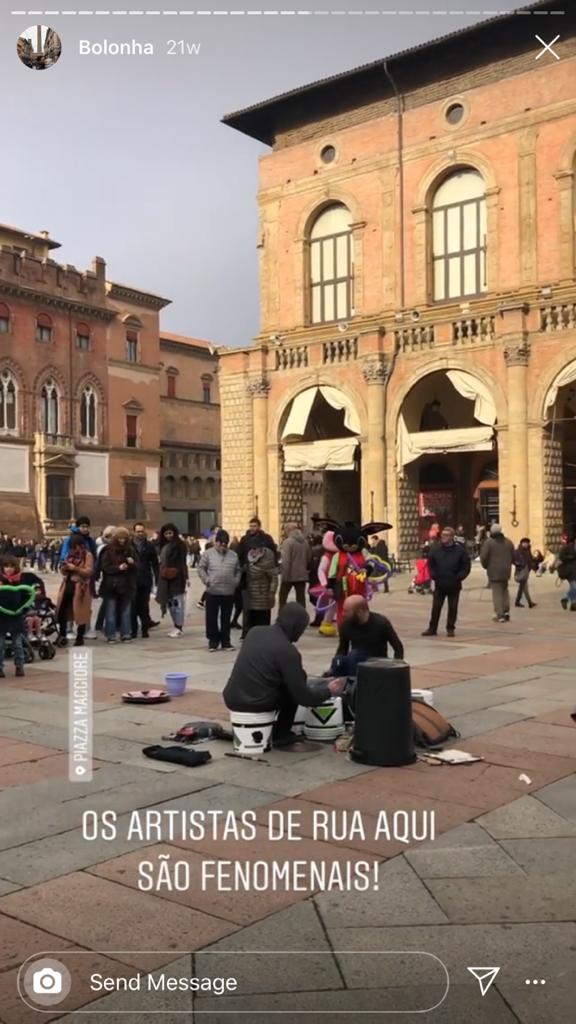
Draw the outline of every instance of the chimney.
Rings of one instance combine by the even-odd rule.
[[[106,267],[106,262],[102,257],[96,256],[92,261],[91,268],[92,266],[92,271],[95,275],[98,281],[105,283]]]

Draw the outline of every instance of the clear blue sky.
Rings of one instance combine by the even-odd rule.
[[[6,4],[0,17],[2,109],[2,183],[0,221],[35,231],[46,229],[64,246],[54,256],[84,269],[95,254],[106,258],[109,277],[173,299],[161,321],[166,329],[233,345],[247,345],[258,330],[257,209],[258,158],[266,148],[219,123],[223,115],[287,90],[379,58],[478,21],[477,16],[391,14],[194,16],[150,15],[135,16],[11,15]],[[40,73],[24,67],[16,57],[16,37],[36,21],[51,25],[61,36],[64,51],[58,65]],[[410,0],[320,0],[309,7],[314,10],[395,11],[443,7],[472,12],[485,5],[503,11],[515,9],[517,0],[482,5],[475,0],[442,3]],[[154,42],[154,57],[80,57],[79,39],[125,41]],[[165,51],[168,39],[202,43],[199,56],[168,56]],[[158,5],[112,4],[109,9],[159,10]],[[292,10],[291,6],[267,2],[264,11]],[[76,7],[107,9],[109,4],[84,1]],[[236,5],[212,5],[206,10],[245,9]],[[47,10],[63,9],[52,0]],[[543,32],[543,17],[534,30]]]

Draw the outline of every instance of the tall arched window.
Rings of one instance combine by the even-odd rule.
[[[83,389],[80,402],[80,432],[82,440],[89,441],[97,441],[97,395],[95,390],[90,383]]]
[[[175,478],[171,475],[167,475],[165,478],[165,483],[166,493],[168,497],[174,497],[176,484]]]
[[[443,301],[479,295],[487,290],[486,277],[486,233],[487,229],[486,212],[485,186],[482,176],[472,168],[464,168],[447,177],[435,192],[432,209],[432,236],[433,292],[434,301]]]
[[[52,378],[48,378],[42,387],[41,392],[40,418],[41,432],[49,434],[58,434],[60,422],[59,409],[59,402],[60,398],[58,388],[55,382]]]
[[[9,370],[5,369],[0,373],[0,434],[17,434],[17,390],[15,378]]]
[[[334,204],[323,210],[313,223],[310,233],[310,286],[311,290],[310,317],[313,324],[347,319],[353,314],[353,259],[351,226],[352,216],[349,210],[342,204]]]

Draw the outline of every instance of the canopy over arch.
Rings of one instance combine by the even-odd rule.
[[[294,397],[286,422],[281,434],[284,456],[284,469],[289,472],[334,470],[347,471],[355,469],[355,456],[361,430],[361,422],[353,401],[340,390],[328,384],[305,389]],[[343,416],[340,420],[327,410],[326,406]],[[322,416],[322,403],[325,411]]]
[[[576,382],[576,360],[573,360],[558,373],[554,379],[546,394],[544,405],[544,417],[548,418],[550,411],[555,404],[560,389]]]
[[[344,410],[344,426],[351,432],[359,435],[361,431],[360,419],[353,402],[350,398],[337,388],[326,385],[309,388],[297,394],[293,400],[287,420],[281,435],[281,440],[285,441],[290,438],[302,438],[306,431],[313,405],[318,395],[322,396],[334,410]]]

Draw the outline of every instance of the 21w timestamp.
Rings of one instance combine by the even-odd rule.
[[[199,56],[201,49],[201,43],[189,42],[185,40],[167,40],[167,55],[182,56]]]

